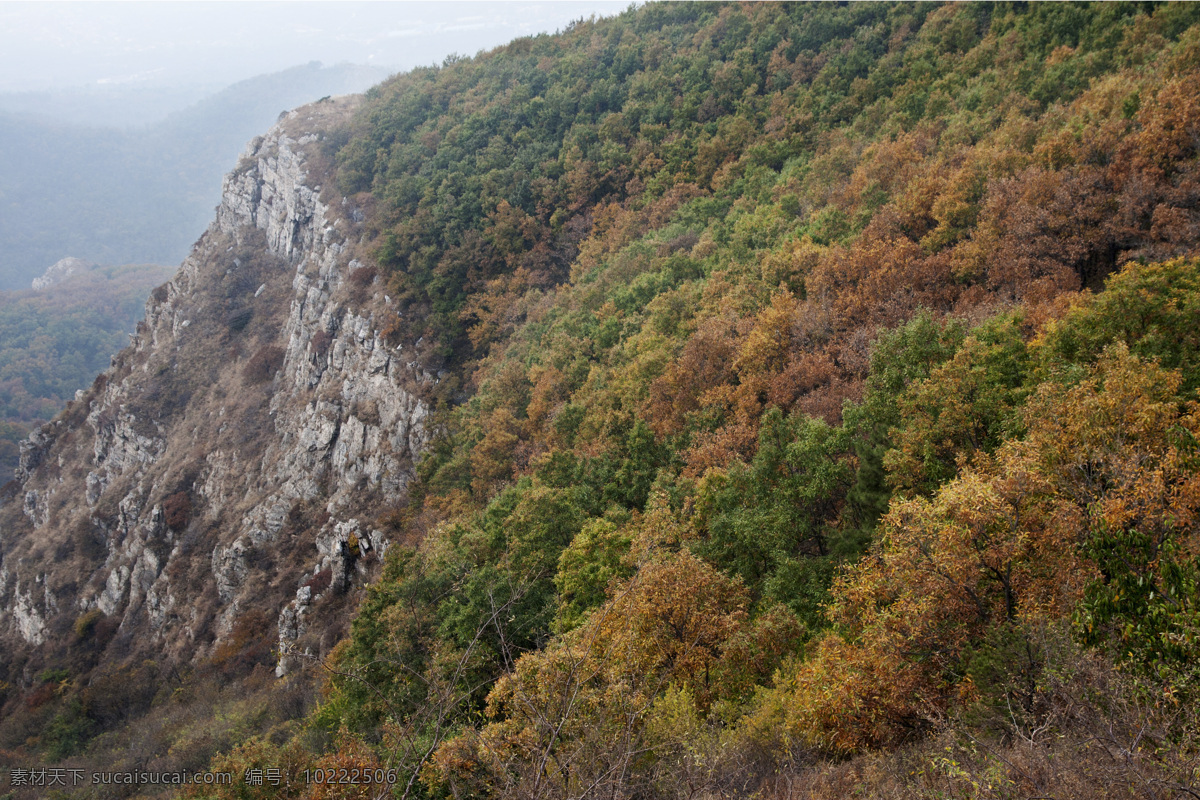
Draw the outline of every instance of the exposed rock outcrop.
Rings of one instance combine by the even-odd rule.
[[[73,257],[66,257],[51,265],[42,276],[35,278],[32,282],[32,288],[37,291],[41,291],[67,280],[74,275],[94,269],[97,265],[92,262]]]
[[[324,193],[313,163],[324,130],[344,118],[356,101],[342,97],[292,112],[265,136],[255,140],[227,179],[215,220],[171,281],[155,291],[132,342],[87,392],[23,446],[17,486],[8,488],[0,514],[0,651],[50,649],[75,618],[93,609],[120,620],[115,646],[130,652],[150,648],[186,660],[205,657],[251,607],[279,619],[274,635],[283,653],[309,628],[321,598],[343,597],[382,556],[388,542],[372,525],[381,504],[401,499],[427,436],[427,408],[421,392],[435,380],[417,356],[388,343],[381,331],[394,316],[373,268],[354,253],[360,215],[343,198]]]

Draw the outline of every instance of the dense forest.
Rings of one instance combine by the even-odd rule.
[[[185,797],[378,797],[379,786],[303,782],[301,771],[344,769],[392,777],[391,796],[408,798],[957,797],[1193,797],[1200,793],[1200,396],[1200,6],[1192,4],[661,4],[399,76],[372,90],[357,117],[323,142],[339,191],[367,213],[363,248],[395,299],[394,343],[432,345],[445,370],[434,392],[441,435],[423,460],[406,504],[377,511],[394,544],[347,637],[313,667],[322,691],[299,719],[249,724],[208,765],[238,776],[232,787],[187,786]],[[49,753],[74,753],[86,704],[40,741]],[[282,785],[246,780],[250,769],[290,774]]]
[[[1200,11],[1194,5],[692,5],[662,4],[393,80],[379,88],[336,152],[340,190],[375,200],[377,257],[406,310],[440,346],[457,379],[444,382],[446,436],[426,459],[411,504],[386,518],[402,542],[341,647],[313,723],[344,736],[335,762],[399,767],[398,796],[678,796],[784,790],[779,779],[844,781],[838,759],[947,735],[914,772],[896,767],[888,779],[920,795],[1078,796],[1077,780],[1094,796],[1194,787],[1198,580],[1200,279],[1197,272],[1200,118]],[[1103,754],[1082,747],[1103,719],[1111,736]],[[230,760],[264,758],[260,743],[232,753]],[[1136,730],[1153,730],[1153,747],[1131,745]],[[1121,746],[1128,764],[1103,763]],[[829,776],[806,775],[815,758]]]

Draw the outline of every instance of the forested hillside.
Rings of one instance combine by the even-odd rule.
[[[1200,794],[1200,675],[1200,6],[1192,4],[662,4],[399,76],[372,90],[352,121],[322,141],[340,195],[366,219],[357,282],[387,286],[391,344],[407,352],[436,348],[438,431],[403,505],[371,509],[393,545],[346,638],[329,653],[307,653],[323,689],[302,723],[251,725],[209,765],[237,776],[233,787],[187,786],[185,797],[377,797],[379,786],[301,780],[328,769],[395,778],[395,798],[942,797],[1182,797]],[[247,782],[248,769],[290,774],[283,784]]]
[[[334,659],[328,697],[313,719],[333,732],[345,725],[413,781],[403,791],[441,796],[670,796],[763,789],[786,794],[778,772],[803,779],[811,759],[874,751],[947,734],[950,752],[888,778],[917,794],[1071,795],[1071,781],[1089,781],[1085,795],[1191,785],[1197,625],[1199,276],[1200,14],[1193,5],[652,6],[558,36],[519,41],[486,57],[402,76],[377,89],[336,155],[343,192],[369,192],[376,209],[378,258],[409,316],[440,342],[456,380],[444,383],[445,434],[410,505],[386,518],[411,548],[398,551]],[[1115,749],[1142,724],[1155,731],[1155,748],[1131,748],[1119,777],[1096,778],[1107,756],[1081,748],[1103,717]],[[346,743],[342,758],[369,758]]]

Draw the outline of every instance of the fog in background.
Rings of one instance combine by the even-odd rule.
[[[470,56],[523,36],[559,30],[581,18],[618,14],[629,5],[621,2],[0,2],[0,192],[0,290],[26,287],[56,261],[69,256],[104,264],[144,263],[178,264],[212,217],[223,175],[232,168],[247,141],[271,127],[280,112],[328,95],[362,91],[398,71],[442,62],[451,54]]]
[[[627,8],[629,2],[517,2],[0,2],[0,92],[39,91],[77,86],[141,85],[146,86],[208,85],[218,88],[245,78],[310,62],[370,64],[397,71],[440,62],[449,54],[471,55],[522,36],[559,30],[580,17],[613,15]]]

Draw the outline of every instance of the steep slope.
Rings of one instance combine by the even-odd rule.
[[[1194,573],[1195,462],[1164,445],[1164,427],[1121,439],[1119,415],[1084,424],[1077,409],[1115,404],[1192,431],[1177,409],[1195,397],[1194,260],[1147,263],[1197,254],[1199,26],[1186,5],[659,5],[552,37],[516,42],[486,58],[398,77],[374,90],[339,158],[339,185],[377,198],[379,254],[397,296],[465,369],[474,396],[449,415],[447,439],[431,450],[403,522],[419,546],[398,552],[330,665],[329,692],[314,720],[332,734],[346,726],[434,796],[770,796],[770,776],[802,769],[812,759],[917,741],[966,708],[1050,708],[1092,689],[1069,683],[1059,695],[1016,696],[1019,685],[1079,668],[1078,642],[1136,641],[1144,657],[1158,640],[1189,641],[1193,606],[1161,598],[1185,591]],[[1086,314],[1089,348],[1051,348],[1055,319],[1112,285],[1106,315]],[[1180,556],[1159,561],[1113,533],[1123,496],[1150,510],[1137,521]],[[1096,588],[1121,557],[1138,566],[1138,595]],[[1048,723],[1073,748],[1095,732],[1037,711],[1029,725]],[[1086,626],[1069,625],[1089,591],[1100,610]],[[1185,697],[1195,679],[1178,677],[1156,691]],[[1096,794],[1089,789],[1028,789],[1029,796]],[[1136,768],[1161,776],[1181,766],[1147,760]],[[1028,731],[1002,719],[988,724],[1014,739]],[[1160,724],[1132,713],[1114,726]],[[1152,360],[1182,372],[1163,378]]]
[[[299,585],[305,574],[326,572],[324,594],[342,596],[382,556],[387,544],[369,520],[353,516],[366,497],[396,498],[403,492],[426,434],[421,386],[431,380],[415,354],[385,345],[378,322],[387,304],[371,267],[353,257],[357,211],[321,200],[321,175],[313,169],[322,129],[347,114],[355,101],[338,98],[294,112],[253,144],[226,181],[217,217],[171,282],[154,291],[134,340],[81,398],[23,444],[18,481],[7,486],[0,514],[0,630],[7,679],[21,681],[47,654],[62,650],[75,620],[92,613],[92,629],[111,632],[106,658],[152,651],[185,661],[201,656],[250,609],[271,626],[282,613],[284,638],[300,637],[318,591]]]
[[[211,764],[241,776],[261,767],[395,769],[401,797],[785,796],[818,765],[872,751],[918,747],[896,796],[974,796],[994,778],[1025,796],[1103,796],[1153,779],[1194,791],[1194,709],[1200,500],[1197,387],[1200,12],[1187,5],[658,4],[391,80],[304,152],[331,235],[283,173],[306,128],[255,145],[272,156],[242,165],[191,279],[205,311],[152,309],[143,353],[126,358],[128,408],[189,399],[154,466],[164,526],[195,532],[200,559],[174,561],[190,590],[174,604],[211,621],[191,652],[211,663],[250,663],[273,692],[261,632],[319,653],[344,632],[336,588],[378,545],[373,529],[393,538],[380,579],[364,593],[348,635],[319,662],[328,681],[303,727],[246,729]],[[266,259],[303,259],[345,236],[347,278],[327,302],[359,298],[379,354],[403,353],[416,373],[346,404],[349,373],[308,393],[288,326],[248,299]],[[392,394],[437,415],[422,423],[424,455],[406,492],[372,468],[357,487],[342,441],[397,432]],[[61,721],[105,719],[105,693],[52,669],[21,685],[20,701],[62,710]],[[1109,773],[1096,766],[1110,751],[1088,748],[1100,732],[1132,754],[1126,730],[1181,746],[1137,753]],[[1043,781],[989,758],[1015,746],[1041,766],[1079,760]],[[346,323],[312,331],[306,352],[332,366]],[[951,773],[938,737],[969,740],[974,774]],[[26,572],[12,625],[49,606]],[[278,797],[269,786],[189,789],[194,797]],[[196,334],[226,358],[220,367],[178,355]],[[363,789],[295,783],[289,797],[355,796]],[[74,631],[85,642],[113,618],[97,606]],[[54,484],[50,455],[18,500]],[[317,568],[296,591],[274,563]],[[827,796],[884,793],[849,777]],[[25,739],[48,753],[66,738],[53,731]],[[267,402],[262,383],[278,363],[277,398]],[[207,368],[219,390],[183,381]],[[192,522],[213,506],[219,533]],[[313,289],[298,278],[279,308]]]
[[[142,317],[149,292],[173,273],[175,268],[159,265],[98,266],[66,258],[52,266],[43,277],[33,280],[34,290],[0,292],[0,475],[6,483],[18,464],[18,441],[61,409],[65,402],[108,366],[112,354],[128,344],[128,334]]]

